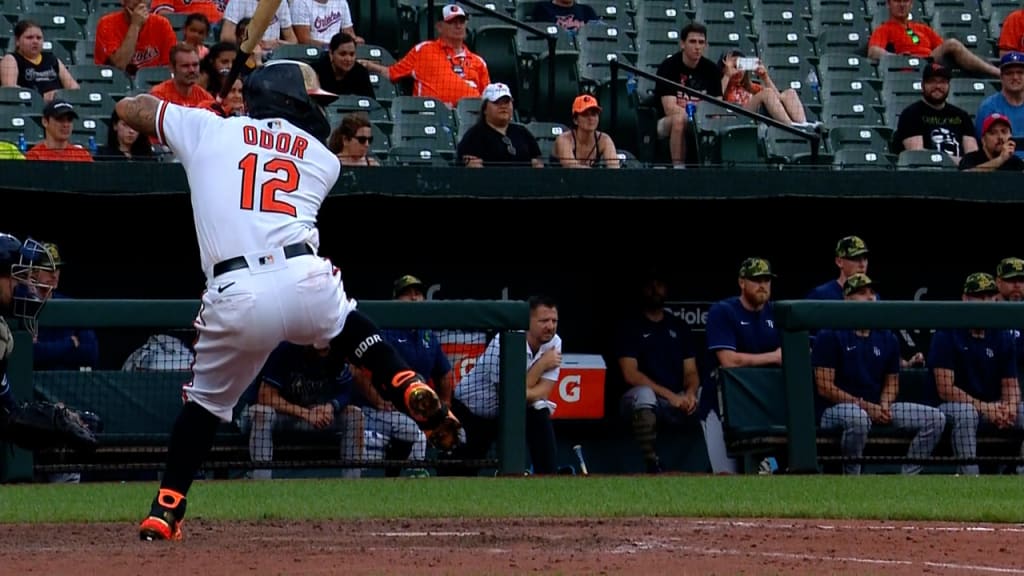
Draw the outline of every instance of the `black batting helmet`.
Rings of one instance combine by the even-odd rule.
[[[323,107],[337,99],[337,95],[321,89],[318,78],[312,67],[303,62],[291,60],[272,60],[254,71],[247,77],[243,87],[243,94],[248,116],[258,119],[267,118],[283,118],[312,135],[323,143],[330,136],[331,128]]]

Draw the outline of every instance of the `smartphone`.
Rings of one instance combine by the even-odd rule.
[[[753,71],[757,69],[760,64],[759,59],[755,57],[738,57],[737,60],[737,69],[741,71]]]

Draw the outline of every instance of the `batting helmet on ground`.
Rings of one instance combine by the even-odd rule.
[[[254,71],[247,78],[243,87],[243,96],[248,116],[258,119],[267,118],[283,118],[312,135],[323,142],[329,137],[331,129],[323,106],[337,99],[337,95],[321,89],[316,73],[307,63],[291,60],[272,60]]]

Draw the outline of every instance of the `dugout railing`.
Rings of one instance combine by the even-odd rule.
[[[787,473],[818,473],[822,460],[842,460],[834,457],[822,458],[818,449],[829,441],[822,442],[815,421],[814,392],[810,332],[824,328],[845,329],[957,329],[981,328],[995,330],[1018,330],[1024,327],[1024,304],[1001,302],[932,302],[910,301],[858,302],[794,300],[775,302],[775,322],[781,332],[783,364],[781,369],[785,394],[785,419],[774,426],[774,434],[763,434],[762,438],[784,435],[785,443],[776,447],[787,456]],[[1019,462],[1020,433],[1014,430],[987,437],[979,432],[979,452],[983,442],[1001,442],[1011,447],[1008,455],[992,457],[993,462]],[[921,460],[921,463],[966,463],[951,457]],[[892,461],[908,461],[895,455],[886,459]],[[758,434],[752,434],[748,440],[756,440]],[[726,413],[726,428],[736,423],[729,423]]]
[[[170,427],[181,405],[181,387],[190,377],[187,364],[164,370],[118,369],[107,362],[102,370],[33,370],[32,336],[21,328],[15,330],[15,348],[8,367],[8,377],[17,399],[38,398],[60,402],[97,413],[103,422],[99,449],[87,454],[62,449],[30,451],[6,447],[0,454],[0,482],[29,481],[55,472],[91,472],[104,477],[163,470]],[[525,464],[525,333],[530,319],[526,302],[465,300],[416,302],[360,301],[358,307],[384,329],[426,329],[445,332],[456,353],[470,344],[479,348],[482,340],[500,334],[499,433],[495,448],[496,458],[473,463],[485,468],[496,468],[499,474],[522,474]],[[121,345],[126,351],[146,342],[153,335],[177,332],[178,339],[191,341],[192,327],[200,302],[189,300],[66,300],[49,301],[39,318],[40,327],[79,328],[97,331],[100,348]],[[426,461],[353,461],[342,458],[336,435],[301,432],[275,434],[274,461],[259,468],[380,468],[406,465],[430,467],[450,465],[437,459],[436,451],[428,450]],[[236,427],[237,420],[221,426],[214,447],[203,468],[210,471],[247,470],[258,467],[251,461],[247,436]]]

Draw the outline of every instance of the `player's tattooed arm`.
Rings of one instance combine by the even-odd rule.
[[[147,94],[141,94],[134,97],[127,97],[119,100],[115,107],[119,118],[141,134],[151,136],[157,134],[157,113],[161,101],[157,98]]]

